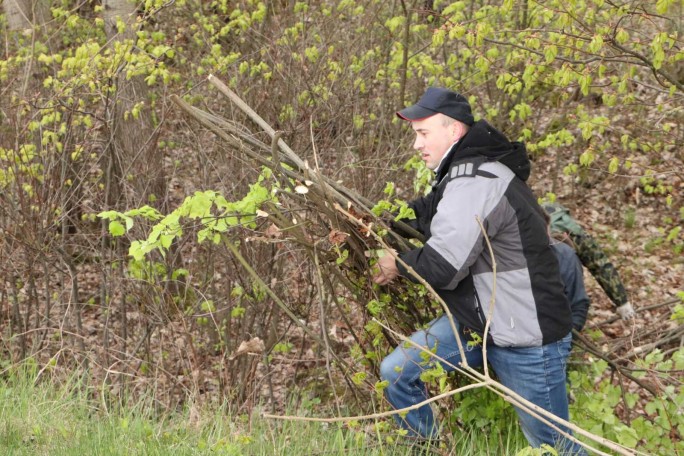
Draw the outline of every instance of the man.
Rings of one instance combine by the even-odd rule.
[[[411,336],[412,340],[454,365],[462,362],[455,336],[461,337],[469,366],[483,365],[482,345],[477,340],[483,336],[493,290],[492,264],[478,218],[484,226],[496,259],[496,301],[487,340],[488,360],[501,382],[526,399],[564,419],[568,418],[565,364],[570,349],[572,324],[569,304],[564,295],[557,261],[550,247],[542,211],[524,180],[529,176],[529,162],[522,144],[509,142],[503,135],[484,121],[474,122],[469,103],[460,94],[441,88],[429,88],[417,104],[397,112],[399,117],[410,122],[416,136],[414,147],[436,176],[431,193],[411,203],[416,215],[414,226],[427,238],[423,246],[398,256],[435,289],[457,320],[458,335],[454,334],[447,317],[442,316]],[[381,364],[381,377],[389,382],[384,394],[394,407],[403,408],[426,400],[429,394],[419,375],[436,361],[424,362],[424,351],[402,343]],[[516,409],[525,435],[532,446],[547,444],[557,447],[562,454],[585,454],[579,446],[565,439],[554,429],[521,410]],[[437,438],[438,430],[430,405],[425,405],[396,419],[412,436],[428,439]],[[383,286],[400,276],[415,280],[405,267],[387,252],[378,259],[378,271],[372,279]]]
[[[579,332],[582,330],[585,324],[590,303],[584,283],[582,265],[575,252],[569,245],[561,241],[551,237],[551,246],[558,260],[561,279],[564,286],[564,292],[570,304],[572,317],[572,324],[574,329]],[[550,218],[548,214],[545,214],[545,220],[550,224]]]
[[[549,215],[551,219],[551,233],[570,242],[583,266],[587,268],[613,303],[618,314],[623,320],[629,320],[635,318],[635,311],[629,300],[619,273],[597,241],[584,230],[571,216],[568,209],[557,203],[546,203],[541,206]]]

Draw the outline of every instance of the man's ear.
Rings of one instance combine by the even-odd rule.
[[[461,122],[457,121],[456,121],[451,124],[452,131],[452,139],[455,141],[460,140],[464,135],[464,126]]]

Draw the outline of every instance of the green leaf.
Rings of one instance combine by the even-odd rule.
[[[129,248],[129,255],[133,257],[136,261],[141,261],[143,260],[146,253],[143,249],[143,243],[137,240],[132,242],[130,247]]]
[[[446,30],[442,28],[440,28],[435,31],[432,36],[432,46],[437,47],[444,45],[446,36]]]
[[[609,167],[608,168],[610,173],[616,173],[618,169],[619,164],[619,160],[617,157],[613,157],[610,161],[609,163]]]
[[[382,393],[389,385],[389,381],[385,380],[383,381],[379,381],[375,384],[374,388],[377,393]]]
[[[581,75],[578,80],[582,94],[586,96],[587,95],[589,94],[591,86],[592,80],[592,76],[588,73],[584,73],[586,74]]]
[[[400,206],[399,214],[395,217],[395,220],[400,220],[404,219],[415,220],[416,216],[414,210],[404,203],[404,204]]]
[[[558,51],[557,47],[555,45],[551,45],[546,48],[545,53],[545,60],[547,64],[548,64],[552,63],[555,59],[557,55]]]
[[[624,29],[623,28],[619,28],[615,36],[615,41],[619,44],[624,44],[629,40],[629,36],[628,32]]]
[[[339,265],[345,262],[347,259],[349,255],[349,251],[346,249],[344,249],[336,260],[336,264]]]
[[[120,222],[116,221],[111,221],[109,225],[109,231],[112,236],[117,237],[121,236],[125,234],[126,230],[122,224]]]
[[[172,280],[176,280],[180,278],[181,277],[186,277],[189,275],[189,271],[187,269],[183,268],[179,268],[179,269],[174,270],[172,274]]]
[[[591,165],[594,161],[595,160],[595,156],[593,152],[589,149],[587,149],[580,155],[579,160],[581,165],[583,166],[587,166]]]
[[[197,239],[198,243],[201,243],[211,236],[213,237],[213,233],[211,229],[207,228],[204,229],[200,230],[199,230],[197,234]]]
[[[367,378],[367,374],[364,372],[358,372],[354,374],[353,374],[351,378],[351,379],[355,385],[361,385],[366,378]]]
[[[658,0],[656,3],[656,10],[658,14],[663,15],[667,12],[670,6],[674,4],[677,0]]]
[[[603,37],[600,35],[595,35],[589,45],[589,49],[592,53],[596,53],[601,50],[602,46],[603,48],[604,42]]]
[[[201,307],[202,311],[205,312],[214,312],[216,311],[216,307],[215,303],[211,300],[207,300],[202,302]]]
[[[670,231],[665,239],[669,242],[673,242],[679,235],[682,229],[682,227],[681,226],[677,226],[671,230]]]
[[[111,210],[113,211],[104,211],[97,214],[98,217],[107,220],[113,220],[113,219],[121,217],[123,215],[119,212],[115,211]]]
[[[244,307],[237,305],[233,309],[232,308],[230,313],[232,318],[239,318],[243,316],[245,314],[246,310]]]
[[[380,200],[371,210],[376,216],[380,216],[384,211],[392,212],[393,208],[393,206],[390,202],[385,200]]]
[[[128,231],[133,227],[134,223],[132,218],[124,216],[124,218],[126,225],[126,231]]]
[[[188,217],[194,219],[207,217],[210,213],[210,211],[214,194],[213,192],[198,192],[189,199]]]
[[[147,219],[152,220],[159,220],[163,218],[162,214],[158,210],[148,205],[146,205],[140,208],[131,210],[125,212],[124,216],[132,217],[141,216]]]
[[[175,237],[174,235],[166,234],[162,234],[159,240],[162,247],[167,250],[169,249]]]

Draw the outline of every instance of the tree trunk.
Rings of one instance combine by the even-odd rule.
[[[161,208],[165,199],[166,189],[166,180],[163,168],[163,155],[157,146],[157,133],[153,124],[147,86],[142,76],[126,77],[126,69],[123,65],[116,78],[116,93],[112,108],[107,114],[114,148],[110,148],[110,156],[113,166],[109,167],[113,172],[110,199],[111,204],[123,203],[128,207],[157,202],[154,206]],[[112,42],[122,42],[128,39],[134,40],[137,29],[135,4],[124,0],[105,0],[104,5],[104,17],[107,36]],[[132,183],[130,200],[125,199],[127,181]],[[125,30],[119,34],[118,21],[123,22],[126,26]],[[142,105],[137,116],[132,115],[133,107]]]
[[[3,3],[3,8],[6,15],[9,31],[19,31],[31,29],[32,3],[30,0],[5,0]]]

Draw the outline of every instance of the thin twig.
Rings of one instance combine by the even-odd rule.
[[[496,289],[497,265],[490,241],[486,231],[479,217],[475,216],[476,220],[479,225],[484,238],[488,247],[492,264],[492,294],[490,300],[490,304],[483,335],[483,353],[485,377],[489,378],[487,350],[487,340],[495,303]]]
[[[330,358],[331,349],[327,331],[325,306],[326,298],[320,265],[316,248],[316,247],[313,248],[314,263],[316,268],[316,273],[318,293],[319,307],[321,330],[321,336],[325,344],[325,359],[326,369],[331,385],[334,385],[331,367]],[[343,414],[340,408],[340,401],[335,388],[332,388],[333,394],[335,398],[335,405],[339,416]]]
[[[452,396],[461,392],[480,387],[485,386],[484,383],[476,383],[437,395],[419,403],[405,408],[365,415],[345,417],[322,418],[284,415],[274,415],[263,412],[262,417],[270,419],[274,419],[294,421],[325,422],[325,423],[358,421],[362,420],[382,418],[387,417],[417,409],[427,404]]]

